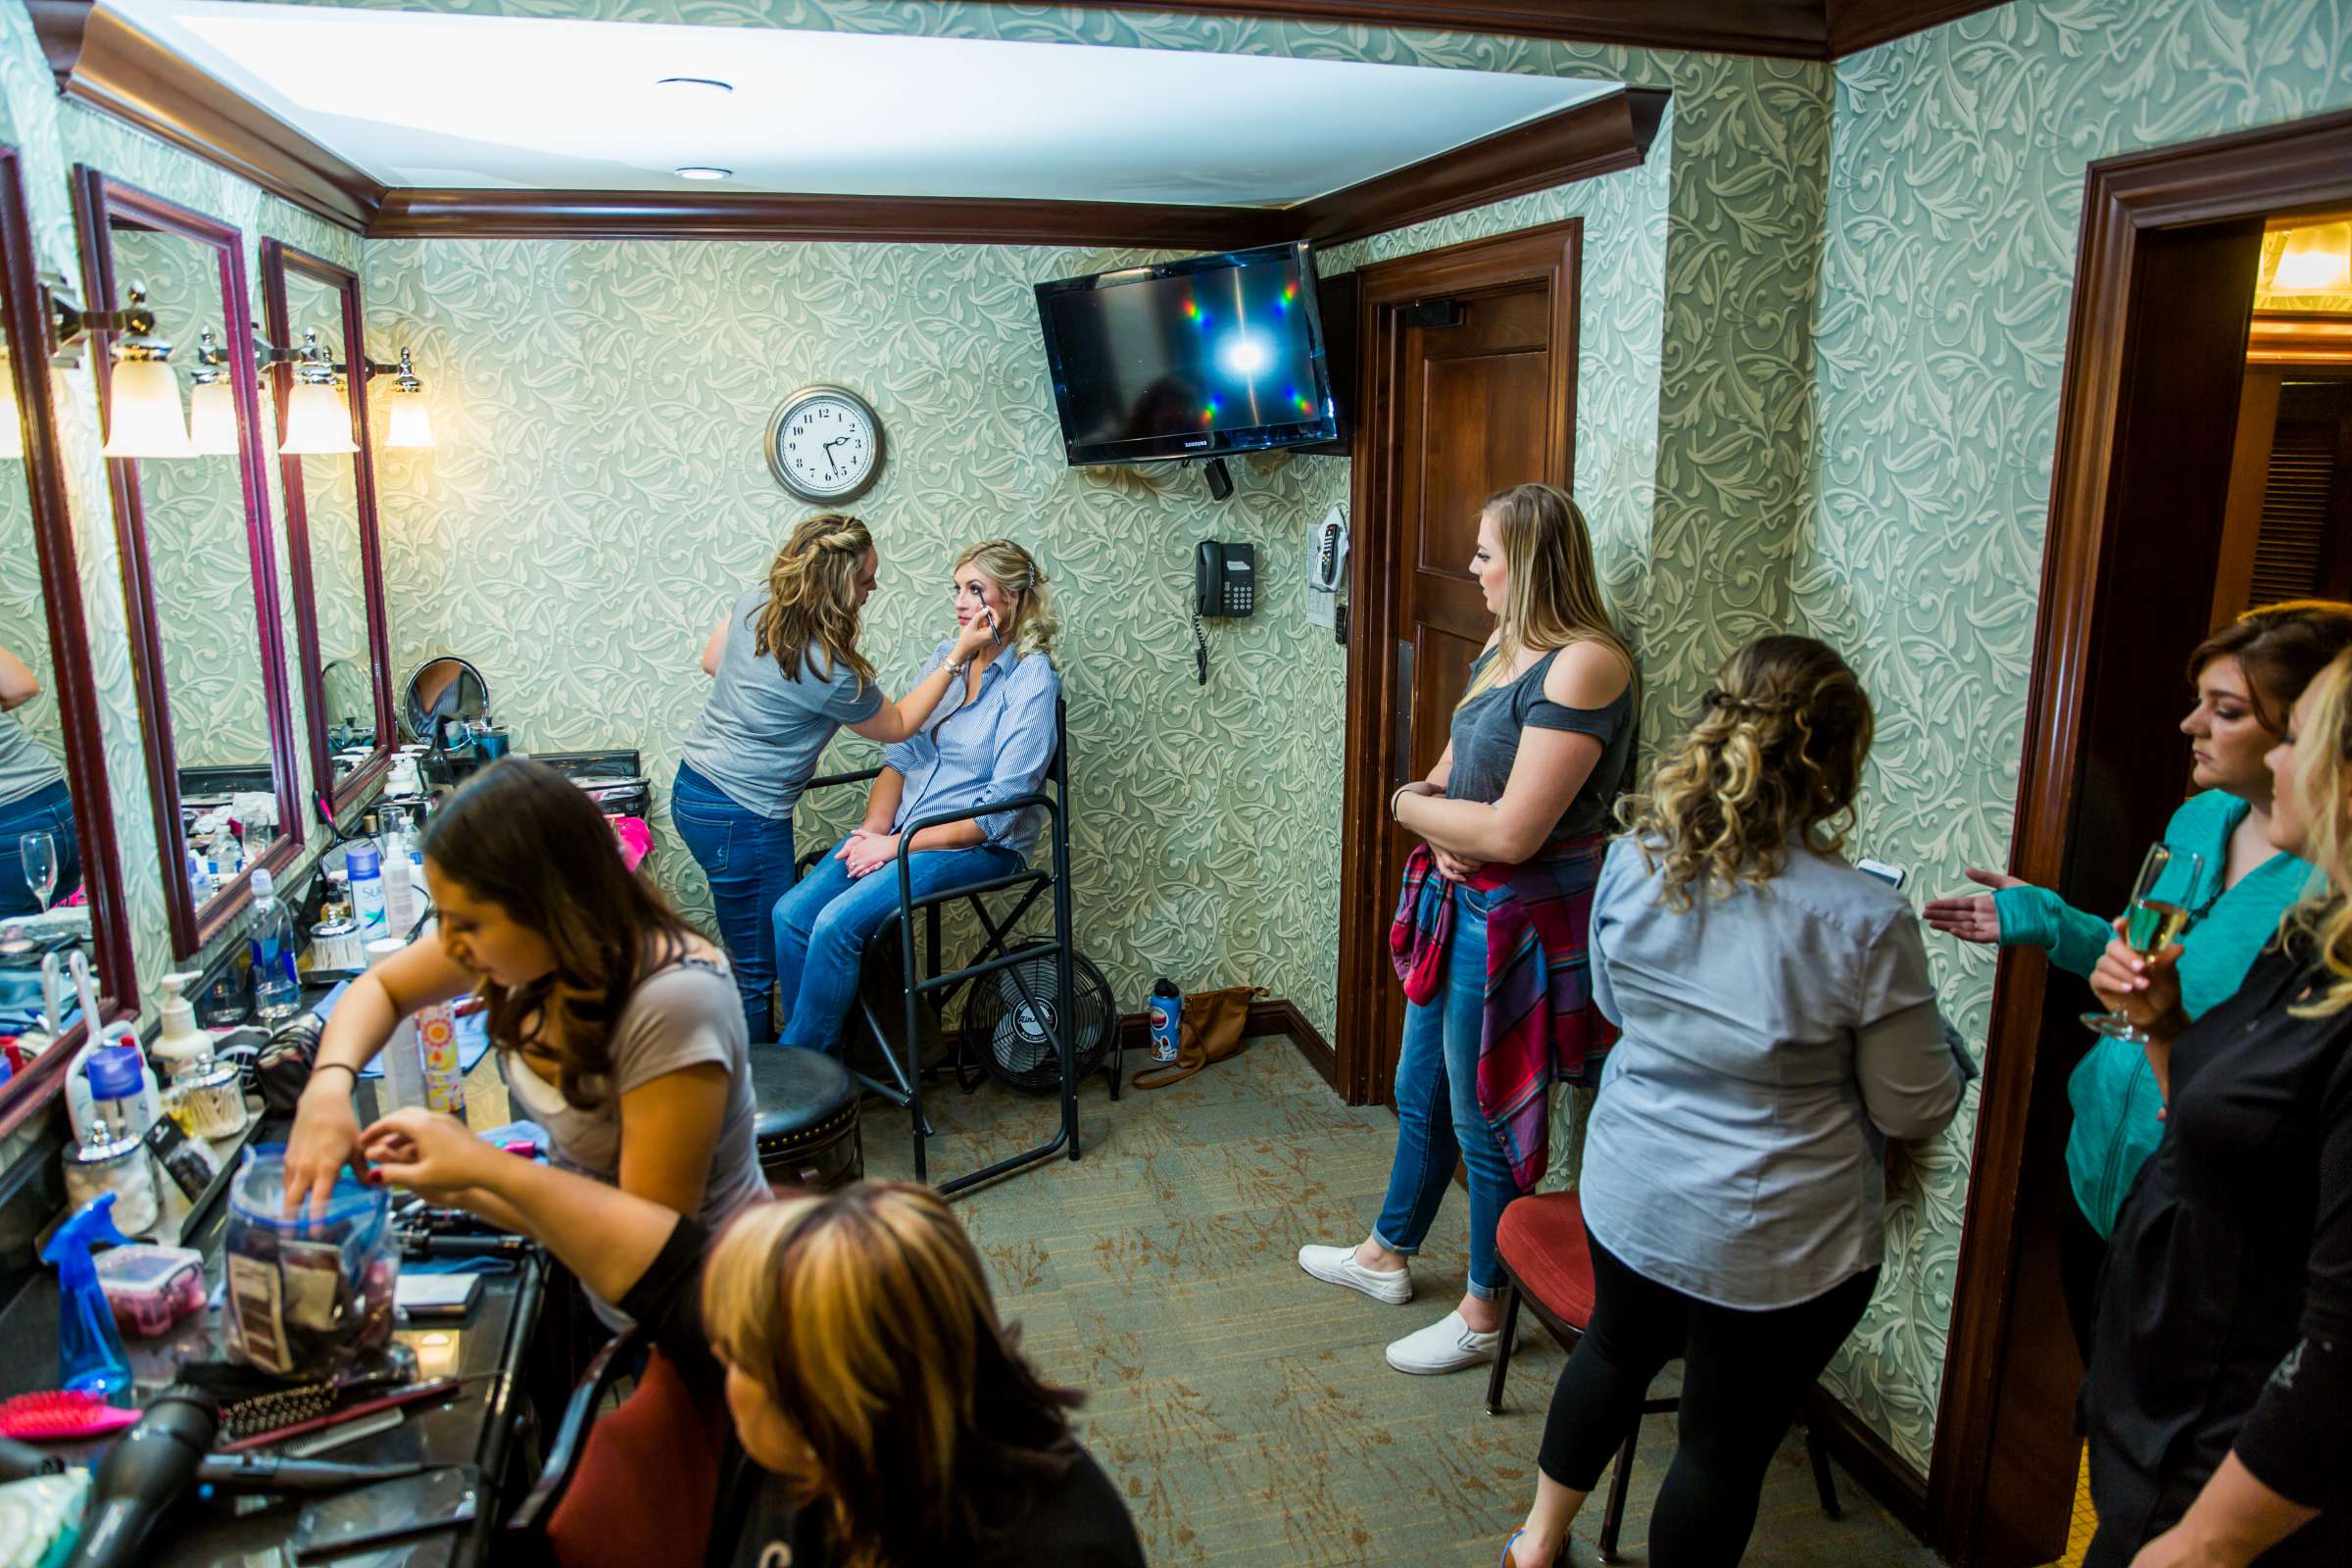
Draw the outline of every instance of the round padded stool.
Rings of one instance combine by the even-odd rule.
[[[756,1044],[751,1050],[751,1072],[758,1108],[756,1127],[760,1164],[770,1186],[829,1191],[861,1179],[862,1160],[857,1084],[841,1061],[826,1054],[799,1048]]]

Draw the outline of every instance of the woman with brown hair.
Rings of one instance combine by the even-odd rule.
[[[2192,889],[2179,970],[2184,1017],[2193,1020],[2232,994],[2317,873],[2271,839],[2275,785],[2266,759],[2307,684],[2352,642],[2352,604],[2294,600],[2251,610],[2207,637],[2187,662],[2196,703],[2179,725],[2192,745],[2191,781],[2199,790],[2171,816],[2163,842],[2201,858],[2206,871]],[[2089,1365],[2097,1285],[2117,1213],[2163,1132],[2158,1085],[2137,1043],[2094,1036],[2068,1080],[2073,1118],[2065,1154],[2073,1196],[2060,1224],[2060,1281],[2080,1353]],[[1932,901],[1924,910],[1930,926],[1968,941],[2042,948],[2057,968],[2087,976],[2112,934],[2108,922],[2018,878],[1970,867],[1966,876],[1997,891]]]
[[[793,809],[824,748],[840,726],[884,745],[907,739],[937,707],[951,684],[945,662],[896,703],[888,702],[858,645],[860,609],[875,586],[878,558],[867,527],[855,516],[824,513],[802,521],[771,562],[767,581],[744,591],[712,631],[702,654],[702,668],[714,679],[710,699],[685,741],[671,798],[671,820],[709,880],[717,923],[733,967],[751,1040],[773,1040],[771,1001],[775,980],[768,931],[770,912],[794,882]],[[968,626],[954,648],[965,660],[989,643],[992,625]]]
[[[1629,835],[1610,846],[1592,906],[1592,978],[1599,1007],[1621,1027],[1592,1117],[1580,1189],[1596,1293],[1592,1314],[1555,1392],[1542,1444],[1537,1499],[1503,1555],[1504,1568],[1546,1568],[1563,1553],[1569,1523],[1638,1419],[1651,1381],[1669,1359],[1684,1358],[1678,1447],[1651,1515],[1648,1560],[1658,1568],[1728,1568],[1743,1554],[1764,1474],[1801,1397],[1859,1320],[1880,1275],[1886,1140],[1931,1137],[1952,1119],[1974,1068],[1936,1007],[1917,920],[1899,893],[1847,864],[1840,854],[1873,734],[1871,704],[1839,655],[1814,639],[1780,634],[1752,642],[1722,667],[1697,724],[1656,767],[1647,795],[1628,803]]]
[[[1452,717],[1448,744],[1430,775],[1396,791],[1390,808],[1398,827],[1423,839],[1408,861],[1390,944],[1408,1003],[1395,1088],[1399,1133],[1386,1199],[1371,1234],[1357,1246],[1303,1246],[1298,1259],[1307,1274],[1394,1305],[1412,1299],[1409,1268],[1450,1185],[1457,1155],[1468,1172],[1470,1249],[1465,1294],[1447,1316],[1389,1345],[1385,1360],[1400,1373],[1442,1374],[1493,1359],[1498,1340],[1501,1285],[1494,1235],[1503,1206],[1544,1175],[1551,1083],[1590,1081],[1614,1034],[1591,1006],[1586,958],[1587,910],[1611,808],[1631,766],[1637,733],[1635,662],[1601,600],[1589,529],[1576,502],[1554,486],[1528,482],[1494,494],[1482,508],[1470,569],[1497,621]]]
[[[728,1560],[832,1564],[839,1568],[1145,1568],[1141,1544],[1117,1490],[1073,1436],[1067,1414],[1080,1396],[1046,1384],[1017,1348],[1017,1331],[1000,1321],[979,1256],[939,1196],[921,1185],[862,1183],[828,1195],[789,1197],[744,1211],[714,1243],[694,1219],[495,1151],[451,1118],[409,1108],[368,1129],[365,1148],[392,1181],[461,1206],[516,1215],[592,1289],[611,1296],[653,1337],[692,1390],[724,1395],[741,1446],[768,1477]]]
[[[367,1173],[351,1099],[359,1071],[386,1045],[400,1021],[429,1004],[480,994],[517,1110],[546,1128],[555,1162],[713,1226],[767,1192],[757,1161],[754,1102],[742,1014],[723,957],[622,862],[610,827],[592,800],[557,769],[525,759],[506,759],[485,769],[431,817],[420,846],[438,927],[356,979],[331,1012],[287,1143],[287,1208],[324,1200],[343,1165]]]

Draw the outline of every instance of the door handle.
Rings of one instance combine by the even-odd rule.
[[[1415,660],[1414,645],[1410,640],[1399,638],[1396,644],[1395,678],[1395,702],[1393,717],[1393,739],[1394,749],[1392,793],[1412,778]]]

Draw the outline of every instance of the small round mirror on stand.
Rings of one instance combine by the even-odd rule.
[[[486,681],[475,667],[463,659],[445,656],[424,662],[414,670],[405,685],[401,709],[403,723],[413,738],[440,750],[463,744],[468,727],[488,717],[489,696]]]

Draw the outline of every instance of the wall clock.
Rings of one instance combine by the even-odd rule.
[[[841,386],[818,384],[802,388],[786,398],[766,423],[765,450],[768,464],[778,481],[793,494],[813,504],[844,503],[863,493],[876,479],[883,457],[884,433],[878,416],[864,400]]]

